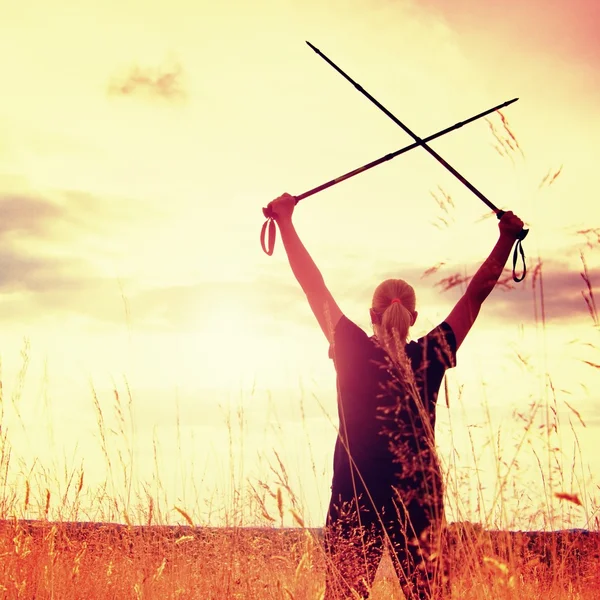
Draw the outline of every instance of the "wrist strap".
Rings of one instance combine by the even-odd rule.
[[[518,235],[520,235],[525,231],[525,235],[522,237],[517,238],[517,242],[514,249],[513,256],[513,280],[518,283],[522,281],[525,277],[527,272],[524,251],[522,245],[522,239],[524,238],[528,230],[522,230],[522,232]],[[516,276],[516,269],[518,254],[520,254],[522,262],[523,267],[521,276],[519,277]]]
[[[516,237],[517,242],[514,249],[513,256],[513,269],[512,273],[513,281],[520,282],[525,278],[527,272],[524,251],[522,246],[522,242],[528,234],[529,230],[523,228]],[[523,267],[521,276],[517,278],[516,271],[516,267],[519,254],[521,257]],[[502,209],[496,212],[496,217],[500,220],[505,213]]]
[[[273,254],[275,244],[276,236],[276,227],[274,219],[272,217],[268,217],[262,227],[260,236],[260,240],[262,248],[265,253],[270,256]]]

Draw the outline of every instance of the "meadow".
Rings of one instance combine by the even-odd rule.
[[[159,598],[206,599],[319,599],[323,595],[325,555],[321,549],[321,530],[294,528],[197,528],[189,526],[131,526],[106,523],[79,523],[12,520],[0,523],[0,590],[4,598],[124,599]],[[600,532],[563,532],[530,534],[486,531],[467,525],[452,526],[450,554],[453,558],[452,598],[481,599],[485,598],[596,599],[600,588]],[[388,556],[381,563],[370,598],[403,598]]]

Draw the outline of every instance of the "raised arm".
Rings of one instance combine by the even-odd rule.
[[[461,344],[474,323],[482,304],[494,287],[503,271],[514,243],[523,226],[521,219],[508,210],[502,217],[499,223],[499,237],[489,256],[481,266],[471,280],[464,294],[448,316],[446,321],[452,328],[456,337],[457,349]]]
[[[333,332],[340,318],[342,313],[325,284],[323,277],[298,235],[292,221],[292,216],[295,205],[294,197],[288,194],[284,194],[269,204],[275,216],[292,271],[305,294],[316,318],[328,341],[333,343]]]

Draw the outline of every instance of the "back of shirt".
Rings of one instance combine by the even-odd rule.
[[[420,339],[406,344],[404,361],[393,361],[380,344],[343,315],[335,328],[332,354],[337,374],[338,408],[340,426],[334,459],[334,481],[349,478],[351,462],[366,481],[419,480],[424,470],[432,468],[435,459],[434,438],[436,401],[445,370],[456,365],[456,342],[451,327],[444,322]]]

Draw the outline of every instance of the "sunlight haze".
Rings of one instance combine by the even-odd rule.
[[[163,2],[0,0],[0,69],[4,75],[0,111],[0,301],[2,428],[11,449],[9,488],[20,497],[27,477],[40,499],[48,488],[64,494],[70,472],[84,470],[90,520],[102,520],[95,485],[123,499],[118,511],[137,514],[129,484],[144,502],[149,489],[162,501],[165,521],[181,522],[173,507],[183,505],[197,523],[221,524],[231,517],[233,491],[273,479],[279,455],[310,526],[321,526],[327,506],[337,422],[335,375],[327,344],[288,265],[279,235],[272,258],[260,250],[261,208],[285,191],[296,195],[411,143],[412,139],[305,45],[308,39],[422,138],[512,98],[520,100],[503,110],[508,130],[497,113],[468,125],[430,144],[501,209],[515,211],[531,230],[523,244],[529,272],[524,282],[493,290],[460,352],[438,406],[438,445],[444,465],[453,468],[465,505],[448,507],[449,520],[481,519],[473,491],[483,479],[485,511],[497,518],[498,463],[507,475],[502,525],[516,528],[589,527],[598,509],[600,411],[598,331],[584,298],[583,255],[594,293],[600,277],[600,211],[596,179],[600,116],[599,4],[588,1],[482,3],[404,0]],[[403,277],[415,286],[419,318],[410,335],[415,339],[446,318],[465,286],[444,291],[441,280],[455,274],[472,275],[496,242],[497,222],[487,207],[420,148],[298,203],[293,221],[343,312],[370,333],[368,308],[375,285],[387,277]],[[556,504],[557,523],[541,523],[534,513],[548,495],[562,491],[580,495],[584,506]],[[515,135],[512,149],[495,138],[503,139]],[[549,460],[547,446],[562,448]],[[249,509],[248,522],[261,519]]]

